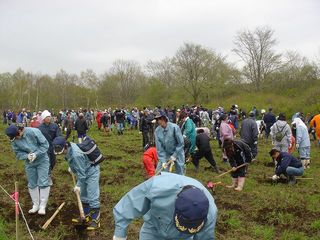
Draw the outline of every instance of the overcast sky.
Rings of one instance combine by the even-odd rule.
[[[320,1],[316,0],[167,0],[89,0],[85,1],[77,0],[0,0],[0,72],[13,72],[20,67],[27,71],[53,74],[62,68],[71,73],[76,73],[89,68],[100,74],[108,70],[114,60],[119,59],[138,60],[143,66],[149,59],[159,60],[167,56],[171,57],[184,42],[196,43],[213,49],[217,52],[228,56],[229,61],[235,62],[237,58],[231,51],[235,34],[242,29],[253,29],[258,26],[269,26],[275,30],[275,36],[278,40],[277,51],[294,50],[310,58],[320,55]]]

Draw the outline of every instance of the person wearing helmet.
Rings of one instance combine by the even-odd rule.
[[[163,112],[159,110],[155,116],[155,120],[159,125],[155,131],[155,140],[158,158],[158,163],[156,171],[160,171],[165,163],[168,167],[163,170],[167,171],[169,170],[169,164],[175,164],[175,172],[178,174],[184,175],[184,165],[185,161],[184,148],[184,140],[179,126],[173,123],[169,122],[167,117]]]
[[[50,161],[50,165],[49,180],[51,185],[52,183],[52,181],[50,175],[55,165],[56,161],[56,157],[53,150],[52,142],[54,138],[61,135],[60,129],[56,123],[51,122],[51,114],[48,110],[44,110],[41,114],[42,123],[39,125],[39,129],[47,140],[49,144],[48,154]]]
[[[100,190],[99,186],[100,170],[100,165],[92,165],[87,155],[82,152],[76,143],[68,142],[63,137],[59,136],[53,140],[54,150],[55,154],[64,154],[69,166],[69,171],[75,174],[77,178],[77,182],[74,188],[74,192],[79,192],[84,211],[85,217],[86,215],[85,223],[87,226],[87,230],[94,230],[100,227]],[[72,223],[73,222],[77,224],[81,222],[80,219],[72,219]]]
[[[40,131],[39,129],[30,127],[18,127],[14,125],[10,125],[6,130],[6,134],[10,139],[12,148],[18,160],[25,160],[25,169],[27,177],[28,183],[28,189],[32,200],[33,206],[29,211],[30,215],[31,214],[37,213],[41,215],[46,215],[46,207],[48,200],[50,191],[49,178],[48,174],[49,172],[49,159],[47,154],[49,147],[49,143]]]
[[[127,239],[127,230],[130,223],[136,218],[143,217],[144,222],[140,231],[139,239],[144,240],[158,240],[189,239],[214,240],[214,233],[217,216],[217,209],[213,197],[205,187],[198,181],[189,177],[163,172],[161,175],[153,177],[141,184],[137,186],[123,196],[113,209],[113,213],[115,222],[115,227],[113,240],[123,240]]]

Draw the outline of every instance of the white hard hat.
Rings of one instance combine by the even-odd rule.
[[[51,117],[51,113],[47,110],[44,110],[41,114],[41,119],[43,120],[47,117]]]

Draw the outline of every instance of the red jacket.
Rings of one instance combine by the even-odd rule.
[[[155,147],[151,147],[145,151],[143,155],[143,162],[146,172],[146,173],[148,177],[151,177],[155,175],[155,170],[158,163],[157,151]]]

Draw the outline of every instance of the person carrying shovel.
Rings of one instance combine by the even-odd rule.
[[[232,178],[232,185],[226,187],[230,188],[234,188],[237,191],[242,191],[245,182],[246,170],[247,166],[246,163],[250,163],[252,161],[253,157],[250,147],[247,144],[240,140],[225,139],[223,143],[223,147],[228,158],[230,165],[231,166],[233,170],[231,174]]]
[[[71,142],[67,142],[64,137],[58,137],[53,140],[53,143],[55,154],[65,154],[65,158],[70,166],[71,174],[75,174],[77,178],[76,184],[74,188],[74,192],[79,192],[85,216],[85,220],[79,219],[71,219],[76,224],[84,224],[88,225],[86,230],[95,230],[100,227],[100,190],[99,185],[100,169],[99,165],[92,165],[87,155],[79,148],[77,144]]]

